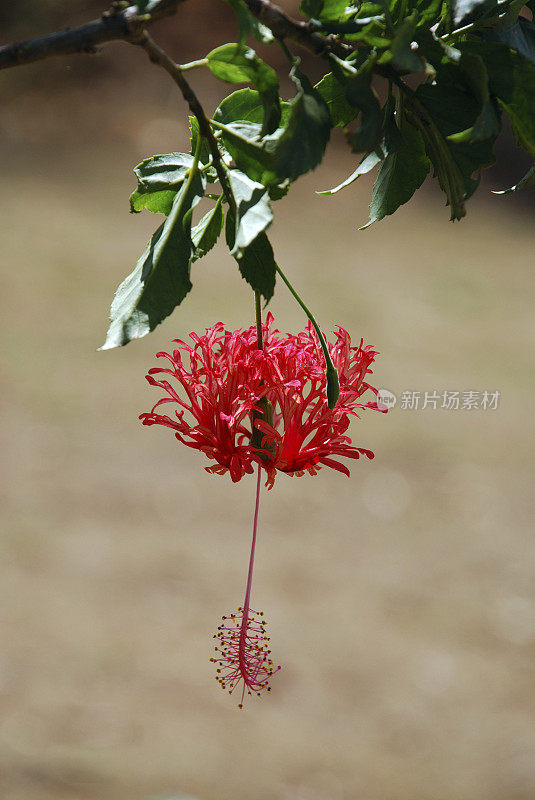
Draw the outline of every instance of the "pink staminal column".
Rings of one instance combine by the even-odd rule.
[[[257,478],[255,507],[251,548],[244,604],[236,613],[223,617],[217,633],[214,637],[220,641],[216,649],[216,657],[210,660],[218,665],[216,679],[223,689],[228,689],[230,694],[242,684],[241,701],[238,708],[243,708],[243,702],[246,690],[249,695],[255,693],[259,696],[263,690],[272,691],[269,682],[274,673],[280,670],[280,666],[274,667],[266,629],[267,624],[262,611],[258,612],[250,608],[250,601],[257,533],[261,480],[261,468],[259,464]]]

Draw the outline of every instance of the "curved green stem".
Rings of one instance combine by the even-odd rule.
[[[286,285],[293,296],[304,311],[314,328],[318,337],[324,356],[326,364],[327,396],[328,406],[330,409],[334,408],[338,399],[340,389],[338,375],[331,358],[324,336],[319,327],[312,313],[301,298],[279,266],[277,265],[276,270]]]

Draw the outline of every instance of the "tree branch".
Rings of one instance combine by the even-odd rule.
[[[235,204],[226,173],[221,161],[221,155],[208,119],[201,104],[194,91],[185,78],[179,66],[171,60],[164,50],[157,45],[145,31],[140,38],[131,43],[141,46],[146,52],[152,62],[164,68],[178,86],[184,99],[198,122],[200,135],[206,139],[212,156],[213,165],[216,170],[220,184],[232,210],[235,211]]]
[[[0,70],[37,61],[53,56],[80,53],[95,53],[98,46],[110,41],[121,40],[136,43],[142,39],[144,28],[163,17],[175,13],[177,6],[186,0],[162,0],[147,14],[137,14],[136,6],[131,5],[126,8],[120,0],[116,0],[109,11],[105,12],[101,18],[71,29],[55,32],[43,37],[10,44],[0,47]],[[267,0],[244,0],[251,13],[270,29],[278,39],[288,38],[317,56],[325,56],[332,53],[344,59],[353,51],[352,47],[339,41],[333,36],[323,36],[312,30],[306,22],[293,19],[277,5]]]
[[[318,33],[313,31],[306,22],[293,19],[282,9],[270,0],[244,0],[251,13],[272,31],[275,36],[281,39],[288,38],[315,55],[324,56],[331,52],[342,58],[346,58],[354,49],[349,45],[342,43],[332,36],[322,36]]]
[[[175,13],[177,5],[185,0],[162,0],[151,13],[138,15],[135,5],[124,8],[124,4],[118,2],[113,4],[110,10],[104,13],[101,18],[71,29],[56,32],[40,38],[11,44],[0,47],[0,69],[26,64],[53,56],[77,53],[95,53],[98,45],[115,40],[136,41],[142,37],[144,28],[162,17]]]

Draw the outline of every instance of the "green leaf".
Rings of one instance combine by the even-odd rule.
[[[194,248],[192,258],[192,262],[200,258],[205,255],[214,247],[221,232],[223,224],[222,195],[218,199],[214,208],[205,214],[196,226],[192,228],[191,233],[192,244]]]
[[[271,183],[279,183],[287,178],[292,181],[300,175],[316,168],[322,159],[330,136],[331,121],[328,107],[319,93],[313,87],[308,79],[297,67],[293,67],[290,74],[297,88],[297,94],[291,102],[287,123],[278,139],[274,138],[266,143],[266,148],[273,153],[275,165],[274,171],[275,179]]]
[[[410,115],[410,120],[420,131],[424,138],[427,153],[433,164],[435,173],[451,207],[453,219],[460,219],[465,215],[464,201],[472,195],[479,183],[479,173],[482,168],[491,165],[495,160],[492,150],[495,137],[479,142],[459,142],[447,141],[450,136],[471,127],[478,115],[478,104],[474,96],[453,85],[429,84],[422,84],[414,95],[408,94],[407,111]]]
[[[234,253],[234,257],[238,264],[241,275],[250,285],[253,289],[261,294],[267,303],[272,297],[274,292],[276,272],[276,265],[272,248],[266,233],[262,232],[245,248],[238,252],[235,247],[236,225],[236,220],[233,213],[229,208],[226,219],[226,241],[230,251]]]
[[[266,187],[252,180],[239,170],[233,169],[228,171],[229,180],[236,205],[236,213],[234,239],[234,243],[231,249],[233,255],[240,257],[244,249],[248,247],[259,234],[267,229],[273,220],[273,213],[270,206],[268,193]]]
[[[273,175],[273,156],[265,148],[264,143],[260,141],[260,126],[255,123],[240,122],[227,125],[221,123],[213,118],[213,126],[222,131],[221,139],[224,147],[233,159],[238,168],[252,179],[262,183],[267,186],[281,181]]]
[[[243,252],[238,262],[240,273],[253,289],[262,295],[267,303],[273,295],[275,286],[276,266],[272,247],[266,234],[262,232]]]
[[[489,76],[489,85],[491,94],[497,97],[499,104],[508,115],[515,135],[519,143],[531,156],[535,156],[535,105],[533,101],[535,94],[535,68],[528,59],[501,43],[469,41],[459,46],[462,52],[480,56],[484,62]]]
[[[501,24],[493,28],[482,30],[482,38],[488,41],[496,41],[505,43],[511,48],[515,50],[528,59],[531,63],[535,63],[535,23],[523,18],[518,18],[513,25],[506,27]]]
[[[259,92],[247,88],[235,91],[224,99],[214,113],[214,120],[227,125],[239,121],[246,121],[257,124],[261,126],[263,119],[263,106]],[[285,126],[288,120],[291,107],[289,103],[285,102],[281,102],[281,116],[280,125]]]
[[[104,345],[99,349],[108,349],[126,344],[133,339],[142,337],[151,331],[180,304],[191,288],[190,273],[190,261],[192,248],[191,235],[191,211],[204,195],[204,184],[198,172],[192,181],[187,181],[176,195],[170,215],[155,232],[133,271],[118,288],[111,306],[110,318],[111,322]]]
[[[496,7],[496,0],[448,0],[451,17],[455,26],[459,26],[464,19],[470,15],[475,15],[479,16],[490,9]]]
[[[187,175],[193,163],[193,156],[183,153],[168,153],[170,154],[152,156],[144,160],[133,169],[138,179],[138,190],[142,192],[158,191],[173,188],[177,190]]]
[[[417,14],[413,13],[411,16],[405,19],[396,31],[389,48],[379,59],[379,64],[385,64],[389,63],[396,68],[403,71],[414,72],[419,72],[423,70],[424,64],[419,55],[412,49],[411,45],[415,38],[418,19]]]
[[[314,89],[306,77],[294,67],[291,71],[291,75],[297,87],[297,94],[290,103],[285,126],[258,142],[249,138],[256,133],[252,123],[227,125],[223,125],[214,119],[215,127],[223,130],[223,139],[225,146],[234,159],[238,168],[253,180],[268,186],[294,180],[300,175],[314,168],[321,162],[330,133],[331,122],[328,108],[320,94]]]
[[[366,24],[362,25],[364,19],[360,19],[360,23],[357,27],[358,20],[354,20],[355,26],[359,31],[355,33],[348,33],[345,37],[348,41],[355,43],[365,51],[365,46],[379,50],[383,50],[389,47],[391,39],[390,34],[387,35],[384,17],[371,16],[366,19]],[[349,23],[345,25],[336,26],[342,30],[350,24]],[[378,10],[379,6],[375,6],[374,11]],[[330,29],[334,32],[334,26]]]
[[[436,82],[442,85],[448,84],[454,89],[463,89],[472,94],[479,107],[479,112],[470,127],[462,131],[455,132],[448,137],[450,141],[460,142],[467,141],[480,141],[497,136],[500,130],[500,120],[496,110],[495,104],[490,94],[488,73],[483,59],[477,54],[452,48],[437,40],[430,31],[423,31],[418,34],[418,40],[424,54],[436,70]]]
[[[323,21],[327,20],[333,21],[347,17],[346,8],[352,4],[346,0],[301,0],[300,9],[301,13],[310,18]]]
[[[240,33],[240,43],[244,43],[250,33],[259,41],[264,44],[269,44],[273,42],[274,38],[271,30],[256,19],[249,10],[243,0],[225,0],[232,8],[236,16]]]
[[[400,206],[408,201],[425,180],[430,168],[430,163],[426,153],[423,138],[419,131],[409,123],[406,119],[402,118],[396,150],[387,154],[386,158],[382,161],[373,190],[370,206],[370,220],[361,230],[369,226],[374,222],[394,213]]]
[[[178,153],[153,156],[144,160],[133,169],[138,179],[138,188],[130,195],[130,211],[137,212],[146,209],[154,213],[161,213],[166,215],[170,213],[176,193],[186,178],[193,163],[193,158],[190,154]]]
[[[248,82],[253,84],[254,88],[259,92],[264,111],[262,135],[276,131],[280,120],[279,85],[277,73],[257,56],[254,50],[241,44],[227,44],[214,49],[207,55],[208,67],[217,78],[232,83]]]
[[[328,196],[334,194],[353,183],[360,175],[367,174],[385,158],[385,154],[378,148],[376,151],[366,154],[354,172],[340,184],[329,190],[317,191],[316,194]]]
[[[500,130],[500,121],[496,112],[494,104],[490,96],[487,70],[483,61],[479,56],[463,51],[457,64],[447,67],[455,73],[463,73],[467,85],[478,102],[480,111],[472,126],[464,131],[450,135],[449,140],[458,142],[467,141],[481,141],[497,136]],[[453,83],[459,83],[458,75],[454,76]]]
[[[392,96],[387,99],[382,111],[383,117],[383,141],[382,145],[385,155],[395,153],[401,146],[403,140],[398,121],[402,119],[400,115],[396,113],[396,103],[394,97]],[[402,102],[400,99],[400,109],[402,106]],[[401,120],[399,123],[401,127]]]
[[[374,150],[367,153],[361,161],[356,170],[345,180],[333,189],[316,193],[327,195],[335,194],[355,181],[360,175],[365,174],[372,170],[375,166],[386,158],[387,154],[392,154],[400,147],[402,138],[397,126],[394,113],[395,107],[395,102],[392,96],[386,102],[381,114],[381,120],[378,133],[382,134],[382,144],[378,145]]]
[[[325,75],[314,87],[322,97],[326,104],[330,112],[332,127],[338,127],[345,126],[351,122],[358,114],[358,108],[349,104],[346,98],[346,89],[344,83],[340,83],[331,71]]]
[[[197,118],[193,116],[189,116],[190,134],[191,153],[194,154],[196,151],[199,135],[199,124]],[[201,143],[201,147],[199,159],[201,164],[205,165],[209,163],[211,159],[211,154],[206,140],[204,137]],[[208,180],[212,180],[207,172],[205,174]],[[213,169],[215,176],[214,180],[217,179],[217,175]]]
[[[417,0],[415,7],[417,14],[417,29],[422,28],[427,31],[428,29],[441,19],[442,13],[443,0]]]
[[[261,126],[263,119],[263,107],[261,103],[259,92],[247,88],[235,91],[225,98],[220,104],[214,113],[213,119],[218,122],[227,125],[240,121],[247,121]]]
[[[451,208],[451,220],[458,220],[465,216],[464,200],[466,195],[463,177],[447,143],[439,129],[423,104],[419,100],[415,93],[406,89],[406,113],[408,118],[421,133],[425,144],[426,151],[434,169],[434,174],[447,198],[447,203]]]
[[[422,28],[416,31],[415,40],[417,41],[419,53],[437,70],[441,68],[445,62],[450,62],[457,63],[461,57],[460,51],[453,47],[447,44],[442,39],[438,38],[434,32],[426,28]]]
[[[257,91],[245,88],[233,93],[223,100],[214,113],[214,121],[227,125],[231,125],[236,130],[242,133],[245,138],[256,141],[262,137],[262,124],[264,116],[264,111],[260,95]],[[284,101],[280,103],[281,113],[280,124],[282,128],[287,125],[291,110],[291,104]],[[245,127],[241,123],[246,123]]]
[[[278,87],[278,78],[274,70],[263,62],[256,54],[254,50],[238,43],[229,43],[218,47],[207,54],[208,67],[214,76],[221,80],[232,83],[252,83],[261,92],[260,86],[267,88]]]
[[[136,189],[130,196],[130,211],[136,213],[146,209],[154,213],[161,213],[167,216],[171,211],[176,192],[172,190],[166,190],[151,192],[143,192]]]
[[[273,201],[279,200],[286,196],[289,190],[290,186],[289,181],[285,181],[280,184],[276,184],[269,187],[268,192],[270,199]]]
[[[371,151],[375,149],[381,140],[382,118],[381,108],[376,94],[372,87],[369,74],[362,74],[348,80],[346,88],[346,96],[349,103],[359,109],[360,113],[359,125],[355,131],[348,135],[349,142],[354,152]]]

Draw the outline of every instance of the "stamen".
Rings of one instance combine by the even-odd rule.
[[[267,622],[262,611],[258,612],[250,608],[250,601],[258,520],[261,479],[261,466],[258,471],[252,541],[244,606],[238,609],[238,613],[222,617],[223,623],[215,636],[219,641],[219,647],[215,646],[216,656],[210,660],[217,665],[216,679],[223,689],[228,688],[230,695],[238,685],[242,684],[242,693],[239,708],[243,708],[243,702],[246,688],[249,694],[255,693],[259,696],[263,689],[270,691],[269,681],[274,673],[280,670],[280,666],[275,667],[271,658],[271,651],[268,646],[270,640],[266,631]]]

